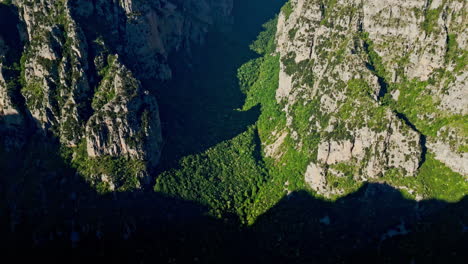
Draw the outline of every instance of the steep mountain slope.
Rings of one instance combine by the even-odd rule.
[[[0,110],[6,122],[2,127],[7,131],[15,131],[16,127],[27,126],[26,121],[34,122],[43,134],[52,134],[60,139],[61,145],[75,149],[79,146],[86,149],[86,154],[73,161],[84,176],[96,184],[107,185],[112,190],[116,189],[137,188],[149,178],[147,171],[153,170],[158,163],[162,146],[162,140],[158,106],[154,97],[155,85],[171,77],[171,70],[166,62],[169,53],[176,50],[189,50],[191,45],[202,43],[207,30],[215,24],[223,25],[230,23],[229,15],[232,8],[232,0],[218,2],[194,1],[118,1],[15,1],[2,8],[18,15],[21,23],[11,24],[9,28],[22,38],[15,43],[2,43],[7,49],[24,44],[24,51],[17,53],[15,58],[9,58],[3,67],[9,67],[15,76],[9,76],[2,86],[2,103]],[[22,146],[25,141],[14,134],[13,138],[6,138],[4,144]],[[116,174],[114,167],[118,165],[134,168]],[[151,85],[142,86],[141,81],[152,79]],[[12,20],[8,17],[1,17],[4,21]],[[24,98],[25,102],[21,103],[17,97]],[[6,88],[7,80],[12,84]],[[10,36],[4,36],[10,41]]]
[[[465,1],[314,1],[290,1],[279,17],[277,39],[277,50],[282,58],[276,99],[286,114],[286,128],[277,127],[270,140],[278,141],[287,134],[295,148],[310,158],[305,175],[306,182],[316,192],[328,197],[350,192],[339,183],[350,177],[356,182],[373,181],[388,177],[417,177],[425,163],[435,158],[466,178],[459,183],[466,186],[468,155],[465,150],[467,141],[466,112],[468,108],[466,75],[467,33],[467,7]],[[413,195],[423,198],[424,194],[410,188]]]

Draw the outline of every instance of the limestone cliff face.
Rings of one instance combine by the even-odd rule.
[[[120,157],[121,156],[127,156],[141,160],[147,161],[150,167],[154,167],[157,163],[160,153],[160,148],[162,141],[160,130],[160,122],[156,100],[148,91],[143,89],[139,81],[134,78],[131,73],[125,66],[121,65],[117,58],[114,58],[103,81],[99,87],[93,102],[94,113],[87,122],[85,131],[87,146],[87,152],[90,157],[97,157],[105,155]]]
[[[291,0],[278,18],[277,49],[281,56],[280,82],[276,95],[277,102],[284,105],[290,136],[295,140],[297,148],[301,148],[312,137],[319,137],[320,141],[311,150],[310,156],[314,158],[306,170],[305,181],[316,191],[326,196],[342,193],[341,189],[330,186],[328,179],[345,175],[343,168],[352,168],[351,173],[357,181],[363,181],[391,173],[403,176],[415,176],[428,151],[453,170],[466,176],[468,171],[467,132],[465,125],[468,103],[467,68],[467,1],[449,0],[410,0],[357,1]],[[308,121],[300,120],[304,118],[304,111],[309,112]]]
[[[16,133],[24,122],[24,114],[30,115],[36,126],[44,135],[52,134],[60,139],[61,144],[74,148],[85,144],[88,158],[111,157],[143,161],[147,168],[154,168],[158,162],[162,144],[158,107],[153,94],[155,87],[142,87],[141,80],[156,84],[160,81],[171,78],[171,70],[166,62],[170,53],[183,49],[188,50],[191,45],[202,42],[207,31],[212,27],[229,24],[233,0],[213,1],[171,1],[161,0],[149,1],[135,0],[115,1],[109,0],[87,1],[15,0],[10,7],[16,11],[23,26],[20,31],[25,50],[17,59],[19,86],[16,90],[24,100],[24,113],[20,113],[11,95],[7,94],[7,82],[0,71],[0,110],[2,135]],[[0,41],[0,58],[9,51],[1,36]],[[11,65],[0,62],[0,69]]]

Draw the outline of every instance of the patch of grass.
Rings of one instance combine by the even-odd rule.
[[[291,3],[291,1],[288,1],[281,9],[281,11],[284,15],[286,19],[287,20],[288,20],[293,11],[293,7]]]
[[[464,153],[468,153],[468,145],[460,145],[458,149],[459,152]]]
[[[290,30],[289,30],[288,34],[290,42],[291,41],[293,41],[299,29],[300,28],[294,28]]]
[[[442,200],[450,202],[456,202],[462,199],[466,195],[468,194],[468,183],[464,177],[459,174],[454,172],[441,162],[435,159],[433,155],[429,154],[426,158],[426,161],[420,169],[420,171],[417,177],[424,185],[426,190],[426,194],[429,198]]]
[[[445,58],[446,63],[454,63],[455,67],[454,72],[456,73],[466,68],[468,61],[468,51],[461,49],[458,44],[456,40],[458,35],[454,34],[449,34],[447,38],[448,38],[447,45],[447,50]]]
[[[422,25],[422,27],[428,35],[436,31],[437,22],[440,16],[442,11],[442,7],[440,7],[435,9],[430,9],[426,10],[425,15],[425,19]]]

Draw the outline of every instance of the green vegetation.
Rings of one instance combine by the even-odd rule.
[[[92,108],[96,111],[100,109],[114,98],[116,94],[116,92],[112,84],[112,80],[115,76],[115,69],[113,69],[114,64],[117,58],[113,55],[109,55],[107,58],[107,64],[100,70],[98,74],[102,79],[99,86],[96,87],[96,90],[91,104]]]
[[[461,145],[460,147],[459,145],[458,151],[462,153],[468,153],[468,145]]]
[[[242,222],[246,222],[246,218],[253,203],[253,197],[255,197],[262,183],[267,180],[267,174],[261,159],[256,127],[250,127],[247,131],[228,141],[223,142],[201,154],[193,155],[183,158],[180,162],[180,168],[162,173],[157,180],[155,187],[155,191],[165,193],[171,196],[180,197],[187,200],[192,200],[209,206],[215,216],[220,217],[227,213],[232,213],[238,215]]]
[[[397,102],[385,96],[382,106],[375,106],[372,97],[373,91],[363,79],[352,80],[347,83],[335,83],[336,89],[346,89],[347,98],[336,111],[335,116],[339,121],[332,132],[320,133],[310,130],[310,123],[318,122],[322,128],[327,126],[331,115],[324,115],[320,109],[320,97],[313,100],[299,100],[290,106],[292,118],[290,127],[286,126],[286,116],[276,98],[280,61],[279,55],[275,54],[276,46],[275,39],[277,22],[277,17],[264,24],[264,30],[251,45],[251,49],[262,56],[246,63],[237,70],[240,89],[246,96],[243,112],[260,105],[261,112],[255,125],[231,139],[218,144],[201,153],[187,156],[180,161],[177,167],[164,172],[158,177],[154,190],[168,195],[199,202],[210,207],[212,214],[222,218],[227,214],[235,214],[245,223],[253,224],[257,217],[271,208],[290,192],[307,189],[313,195],[304,182],[304,173],[308,164],[317,159],[317,149],[321,138],[351,139],[347,126],[356,127],[368,126],[379,132],[386,128],[382,121],[389,110],[401,111],[422,132],[433,137],[441,127],[448,124],[468,123],[465,116],[448,116],[437,109],[431,95],[425,92],[429,82],[405,81],[397,85],[390,85],[389,89],[400,89],[400,97]],[[138,175],[145,169],[144,162],[125,158],[109,157],[91,158],[87,155],[84,141],[77,148],[71,164],[101,192],[109,192],[111,185],[100,179],[94,179],[95,175],[108,175],[118,191],[130,190],[139,185]],[[401,172],[391,171],[380,180],[399,186],[406,186],[427,197],[444,199],[452,201],[459,199],[461,194],[466,193],[466,187],[458,174],[454,173],[430,156],[416,177],[402,177]],[[112,77],[115,56],[108,56],[106,65],[100,69],[98,75],[102,78],[101,85],[97,88],[92,103],[93,110],[100,109],[115,96],[115,91],[107,83]],[[352,177],[358,173],[353,165],[343,163],[330,167],[344,176],[327,175],[327,181],[335,188],[344,190],[345,194],[356,191],[362,184]],[[359,36],[364,41],[369,62],[377,76],[387,82],[389,75],[367,32]],[[314,79],[308,68],[312,62],[306,60],[296,64],[294,52],[282,58],[287,73],[291,75],[298,73],[311,85]],[[330,62],[330,67],[342,62],[349,40],[343,40],[338,47],[329,41],[322,44],[335,46],[334,52],[325,52],[321,55]],[[458,68],[464,68],[464,53],[461,57],[454,34],[448,36],[447,61],[454,61]],[[33,83],[22,88],[28,104],[38,106],[43,94],[39,84]],[[327,22],[337,1],[331,0],[322,2],[323,24]],[[425,30],[433,31],[435,18],[439,16],[430,10],[426,14]],[[450,189],[444,188],[435,174],[441,179],[456,182],[458,187]],[[281,8],[287,20],[294,10],[290,1]],[[418,116],[436,112],[436,118],[429,120]],[[274,150],[266,157],[264,146],[275,146]],[[78,129],[75,123],[66,123],[70,130]],[[300,139],[292,138],[292,130],[301,135]],[[288,32],[291,39],[295,37],[297,29]],[[74,57],[70,51],[64,50],[64,56]],[[43,65],[49,67],[52,61],[42,60]],[[65,17],[60,19],[62,24],[66,24]],[[327,80],[323,80],[321,85],[328,85]],[[466,151],[466,147],[460,146],[460,151]],[[142,139],[134,138],[135,143]]]
[[[194,200],[211,207],[213,214],[220,217],[227,213],[234,213],[239,216],[242,222],[252,224],[257,217],[275,205],[289,191],[304,189],[303,174],[308,163],[308,158],[294,149],[290,137],[286,137],[284,145],[280,147],[284,154],[279,160],[263,157],[264,151],[260,149],[259,141],[268,144],[272,143],[271,133],[276,130],[286,128],[286,118],[275,98],[279,75],[279,56],[273,54],[275,47],[276,19],[265,24],[265,30],[250,47],[265,57],[252,60],[240,67],[238,71],[239,82],[242,90],[247,96],[243,110],[248,111],[257,105],[261,105],[261,114],[258,119],[256,127],[251,127],[247,131],[228,141],[221,143],[201,154],[188,156],[182,159],[178,168],[162,173],[157,180],[155,187],[156,191],[190,200]],[[288,182],[287,188],[284,182]]]
[[[460,48],[458,43],[457,42],[457,35],[455,34],[449,34],[447,38],[448,38],[447,45],[447,52],[445,57],[446,63],[451,63],[453,62],[455,66],[454,72],[456,73],[466,68],[468,61],[468,51]]]
[[[245,94],[247,94],[249,90],[253,85],[258,78],[258,76],[260,72],[260,66],[264,60],[260,59],[254,59],[244,64],[238,69],[237,74],[239,80],[239,84],[241,91]]]
[[[423,134],[435,137],[437,136],[437,132],[441,128],[448,125],[458,126],[458,124],[468,124],[468,116],[450,114],[437,108],[437,103],[429,93],[426,88],[429,84],[429,81],[405,80],[398,84],[394,84],[392,89],[398,89],[400,94],[397,102],[391,102],[391,107],[397,111],[404,114]],[[468,133],[468,126],[462,125],[462,131],[466,136]],[[420,118],[422,117],[431,116],[431,118]]]
[[[63,137],[71,142],[73,142],[73,140],[77,138],[77,134],[81,134],[83,129],[79,123],[75,118],[71,117],[68,117],[61,125],[61,130],[60,132],[62,137]]]
[[[290,192],[303,189],[305,188],[303,177],[306,167],[310,161],[310,158],[294,148],[295,143],[288,134],[283,143],[278,148],[279,157],[263,157],[265,163],[269,173],[271,180],[264,182],[255,198],[254,203],[247,219],[249,224],[253,224],[258,216],[264,213],[271,208]],[[286,126],[286,118],[285,113],[281,110],[282,106],[277,103],[275,97],[279,79],[279,56],[266,55],[262,58],[262,62],[257,79],[249,90],[244,107],[245,110],[259,104],[261,105],[261,113],[257,122],[258,131],[260,139],[263,144],[271,144],[275,142],[276,137],[272,137],[272,133],[288,133]]]
[[[299,28],[295,28],[291,29],[288,33],[289,39],[291,41],[293,41],[296,35]]]
[[[293,11],[293,7],[291,3],[291,1],[288,1],[281,9],[281,11],[284,15],[286,19],[287,20],[288,20]]]
[[[383,122],[386,118],[386,116],[390,110],[388,106],[377,105],[372,97],[372,92],[371,88],[365,80],[361,79],[354,79],[347,82],[347,96],[346,98],[339,108],[336,114],[337,119],[340,120],[346,121],[347,126],[354,128],[361,128],[365,126],[377,132],[381,132],[387,129],[388,122]],[[339,131],[333,131],[334,135]],[[335,135],[333,138],[337,138]]]
[[[105,155],[95,158],[89,157],[86,150],[86,141],[82,140],[78,147],[62,151],[62,155],[66,161],[67,160],[71,167],[76,169],[88,182],[95,186],[96,190],[101,193],[104,193],[110,191],[110,183],[114,184],[115,191],[129,191],[134,190],[140,186],[140,175],[143,175],[146,168],[145,162],[138,160],[125,157],[113,157]],[[108,178],[108,182],[96,177],[102,175],[106,175]]]
[[[355,192],[364,184],[353,177],[359,173],[358,168],[352,164],[339,163],[331,166],[329,169],[332,169],[343,175],[337,176],[329,172],[326,176],[327,183],[335,189],[341,190],[344,193],[331,196],[330,200],[335,200]]]
[[[251,49],[261,55],[273,53],[276,49],[275,37],[276,31],[277,21],[277,17],[273,19],[264,24],[263,27],[265,30],[261,32],[257,38],[250,46]]]
[[[381,181],[385,182],[397,187],[402,188],[403,193],[409,198],[415,199],[417,194],[418,195],[425,199],[437,199],[452,202],[459,202],[468,192],[468,183],[463,176],[450,170],[449,168],[439,161],[435,159],[433,154],[430,153],[426,156],[426,160],[420,169],[418,174],[413,177],[406,177],[394,171],[391,171],[385,174]],[[411,193],[407,191],[411,189]]]
[[[388,84],[388,77],[389,75],[386,70],[381,57],[380,56],[375,50],[374,44],[372,40],[369,37],[369,33],[365,32],[361,34],[361,38],[364,42],[365,43],[366,51],[368,55],[370,64],[373,68],[374,73],[380,78],[384,79]]]
[[[107,77],[110,71],[110,70],[116,61],[117,59],[118,58],[114,55],[111,54],[107,56],[107,64],[101,69],[99,69],[98,75],[103,78],[106,79],[106,75]],[[103,40],[95,40],[98,41],[98,42]],[[104,45],[103,42],[102,45]]]
[[[465,196],[468,192],[468,183],[464,177],[459,174],[454,172],[442,163],[436,160],[432,154],[429,154],[425,162],[421,168],[420,172],[416,178],[425,186],[426,196],[431,198],[452,202],[457,202]]]
[[[26,102],[27,106],[31,109],[38,109],[42,106],[44,94],[43,93],[43,89],[42,84],[38,81],[32,81],[27,84],[27,85],[23,87],[21,91],[26,100]]]
[[[441,5],[441,7],[434,9],[430,9],[426,10],[425,15],[425,19],[422,26],[424,30],[425,30],[427,34],[431,34],[431,33],[435,32],[437,24],[437,22],[441,14],[443,9],[442,8],[443,5]],[[430,0],[428,4],[429,7],[432,1],[432,0]]]
[[[321,25],[326,25],[329,18],[332,13],[333,9],[335,6],[337,2],[337,0],[321,0],[320,6],[322,15],[322,18]]]

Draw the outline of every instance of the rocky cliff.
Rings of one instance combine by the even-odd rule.
[[[377,1],[291,0],[283,9],[278,21],[277,46],[281,59],[279,86],[276,92],[276,100],[283,108],[287,121],[283,132],[271,136],[271,141],[277,141],[278,136],[287,134],[292,140],[295,148],[300,150],[312,159],[305,172],[305,180],[313,190],[327,197],[346,192],[332,182],[349,177],[358,182],[370,180],[377,181],[382,177],[388,175],[399,177],[417,177],[419,170],[429,155],[433,155],[452,170],[463,175],[468,176],[467,129],[468,90],[467,81],[467,10],[466,1],[450,0],[417,0],[407,1],[393,0]]]
[[[155,86],[160,82],[171,78],[171,71],[166,60],[170,54],[181,50],[189,51],[191,46],[202,43],[205,35],[210,29],[217,26],[222,27],[230,23],[232,0],[218,1],[143,1],[137,0],[115,1],[107,0],[91,1],[79,0],[75,1],[17,0],[0,4],[2,10],[18,18],[15,24],[10,16],[1,16],[2,23],[10,23],[0,33],[0,111],[3,145],[21,147],[26,140],[24,135],[28,119],[45,136],[58,137],[62,145],[76,150],[86,145],[86,157],[82,156],[81,163],[91,164],[97,159],[102,163],[111,162],[106,168],[94,172],[83,168],[82,173],[98,185],[102,177],[112,179],[121,178],[121,175],[113,175],[112,165],[115,160],[125,159],[125,163],[142,162],[137,173],[139,181],[132,181],[136,187],[143,176],[157,165],[162,147],[161,131],[158,106],[154,96]],[[10,31],[18,35],[16,43],[12,42]],[[8,49],[17,49],[23,47],[13,57]],[[78,168],[91,167],[83,164],[77,164]],[[110,186],[119,187],[114,181]],[[141,85],[141,81],[146,81],[146,86]]]

